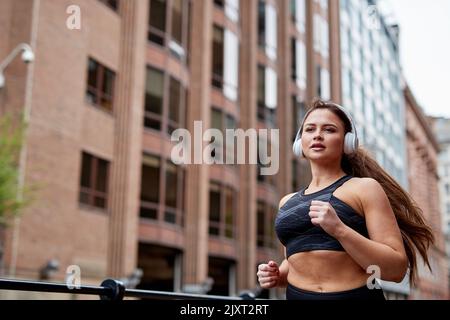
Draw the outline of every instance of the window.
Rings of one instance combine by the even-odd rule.
[[[271,5],[264,2],[265,1],[260,0],[258,4],[258,43],[260,47],[265,49],[265,53],[271,60],[275,60],[277,56],[277,21],[276,12],[275,8]]]
[[[211,235],[233,239],[235,236],[235,215],[237,203],[237,193],[230,187],[222,185],[216,182],[210,182],[209,203],[209,234]]]
[[[180,123],[184,123],[185,111],[185,98],[186,94],[184,88],[178,80],[172,77],[169,77],[169,94],[168,98],[169,102],[169,110],[168,129],[167,131],[170,136],[173,131],[180,127],[181,127]]]
[[[169,160],[166,161],[165,180],[165,200],[164,221],[169,223],[182,225],[184,224],[182,212],[183,212],[183,187],[182,189],[184,177],[184,171],[179,167],[174,164]]]
[[[343,55],[348,55],[349,53],[350,41],[350,37],[348,29],[345,27],[341,27],[341,51],[345,54]]]
[[[329,41],[328,22],[318,14],[314,14],[314,30],[313,34],[314,40],[313,42],[314,46],[314,50],[319,53],[324,57],[329,57]]]
[[[317,67],[316,65],[317,79],[317,87],[316,91],[318,96],[322,98],[324,100],[329,100],[330,98],[330,77],[329,73],[327,69],[323,68],[319,65]]]
[[[328,0],[318,0],[318,1],[316,0],[316,2],[318,2],[322,9],[327,9],[328,7]]]
[[[98,0],[101,2],[105,4],[115,11],[117,11],[118,7],[118,0]]]
[[[214,4],[223,9],[224,7],[225,11],[225,14],[228,18],[234,22],[238,22],[239,20],[239,0],[214,0]]]
[[[226,137],[226,129],[236,129],[236,121],[234,117],[228,114],[223,113],[221,110],[213,107],[211,111],[211,128],[217,129],[221,131],[225,140],[223,142],[227,142]],[[222,157],[224,144],[214,140],[214,138],[211,138],[210,143],[214,144],[214,149],[211,156],[214,157],[217,163],[224,163],[235,164],[235,150],[234,145],[230,143],[226,144],[225,152]]]
[[[80,203],[86,204],[95,207],[105,209],[107,208],[108,190],[109,162],[94,156],[85,152],[82,152],[82,160],[80,182],[80,190],[79,199]]]
[[[445,184],[445,191],[447,195],[450,195],[450,184],[446,183],[448,184]]]
[[[276,247],[276,242],[274,230],[274,222],[277,211],[276,207],[270,205],[263,201],[258,201],[257,206],[257,247],[274,248]]]
[[[184,225],[184,218],[183,214],[184,210],[184,169],[174,164],[169,160],[161,159],[160,157],[144,154],[143,158],[141,176],[140,215],[140,217],[155,220],[160,220],[171,224]],[[165,191],[165,198],[161,199],[160,187]],[[160,215],[160,209],[162,210]]]
[[[214,26],[213,31],[213,43],[212,74],[212,85],[217,88],[223,89],[223,92],[226,97],[233,101],[237,101],[238,73],[238,40],[236,35],[232,32],[226,29],[225,30],[217,26]]]
[[[160,174],[161,166],[159,157],[144,155],[143,160],[141,175],[141,194],[140,217],[153,219],[157,219],[159,202]]]
[[[290,0],[290,4],[291,18],[299,32],[305,32],[305,28],[306,18],[305,14],[306,12],[305,0]]]
[[[296,83],[299,88],[304,89],[306,88],[306,51],[304,43],[296,40],[295,38],[291,38],[291,77]]]
[[[185,88],[180,81],[166,74],[161,71],[151,67],[147,67],[146,81],[144,120],[144,127],[166,132],[170,135],[176,128],[185,127],[186,103],[186,99],[187,93]],[[164,122],[162,117],[167,114],[168,115],[167,124],[167,128],[163,128]],[[166,81],[169,87],[167,96],[164,94]],[[168,109],[167,112],[163,110]]]
[[[100,64],[92,58],[89,58],[88,63],[88,73],[86,97],[89,102],[111,112],[112,112],[113,108],[114,85],[115,81],[115,73],[106,67]]]
[[[212,78],[212,85],[218,88],[223,88],[223,80],[224,58],[224,34],[223,29],[217,26],[213,26],[213,48],[212,65],[213,63],[212,70],[213,73]]]
[[[238,22],[239,20],[239,0],[226,0],[225,11],[226,16],[231,20],[234,22]]]
[[[180,0],[150,0],[150,5],[148,39],[151,42],[163,46],[167,46],[169,50],[174,56],[183,61],[186,61],[186,52],[188,47],[189,35],[189,31],[190,1]]]
[[[265,121],[268,126],[275,127],[276,125],[277,92],[277,76],[274,70],[268,67],[265,67],[261,65],[258,65],[258,94],[257,98],[258,108],[258,120]]]
[[[157,130],[161,130],[162,117],[163,111],[164,87],[164,74],[160,71],[150,67],[148,67],[147,70],[146,84],[145,107],[145,116],[144,125],[148,128],[152,128]]]
[[[313,35],[314,39],[313,44],[314,42],[314,50],[317,52],[321,52],[321,37],[320,39],[321,33],[321,18],[318,14],[314,14],[314,33]]]

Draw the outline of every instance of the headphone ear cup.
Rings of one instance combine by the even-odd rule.
[[[293,145],[293,153],[297,156],[301,156],[302,154],[301,138],[300,138],[296,140]]]
[[[358,141],[356,135],[351,132],[347,132],[344,139],[344,153],[347,154],[351,154],[355,152],[357,150],[358,146]]]

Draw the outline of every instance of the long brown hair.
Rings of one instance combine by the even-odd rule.
[[[431,272],[431,268],[427,253],[429,246],[434,243],[434,236],[431,229],[427,224],[423,215],[423,211],[405,190],[375,161],[367,151],[360,147],[357,151],[351,155],[343,154],[341,165],[344,172],[355,177],[369,177],[378,181],[386,193],[400,229],[405,249],[409,262],[410,271],[409,276],[410,282],[414,285],[417,279],[417,260],[416,249]],[[343,121],[345,128],[345,132],[350,132],[352,127],[350,121],[344,112],[332,103],[319,100],[315,100],[303,119],[306,119],[311,112],[317,109],[325,109],[329,110],[335,114]]]

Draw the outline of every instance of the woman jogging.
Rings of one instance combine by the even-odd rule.
[[[409,278],[413,285],[417,275],[417,251],[430,269],[427,251],[434,238],[430,227],[426,225],[421,211],[407,193],[365,151],[358,147],[358,137],[354,123],[344,108],[334,103],[317,100],[306,114],[293,146],[294,153],[309,160],[311,167],[312,179],[308,187],[282,198],[275,224],[276,233],[285,250],[285,258],[280,265],[273,261],[258,265],[257,277],[262,288],[286,287],[286,299],[384,299],[383,291],[369,284],[372,274],[383,280],[400,282],[409,270]]]

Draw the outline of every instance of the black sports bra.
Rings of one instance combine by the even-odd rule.
[[[328,202],[332,205],[340,219],[348,226],[364,236],[368,238],[368,234],[365,219],[346,203],[333,196],[333,192],[344,183],[353,177],[347,175],[342,177],[326,188],[310,194],[304,194],[305,188],[294,194],[279,210],[275,222],[275,230],[280,241],[286,248],[286,258],[293,254],[300,252],[316,250],[323,250],[344,251],[344,249],[338,241],[327,233],[319,226],[312,225],[309,215],[309,209],[312,200],[318,200]]]

